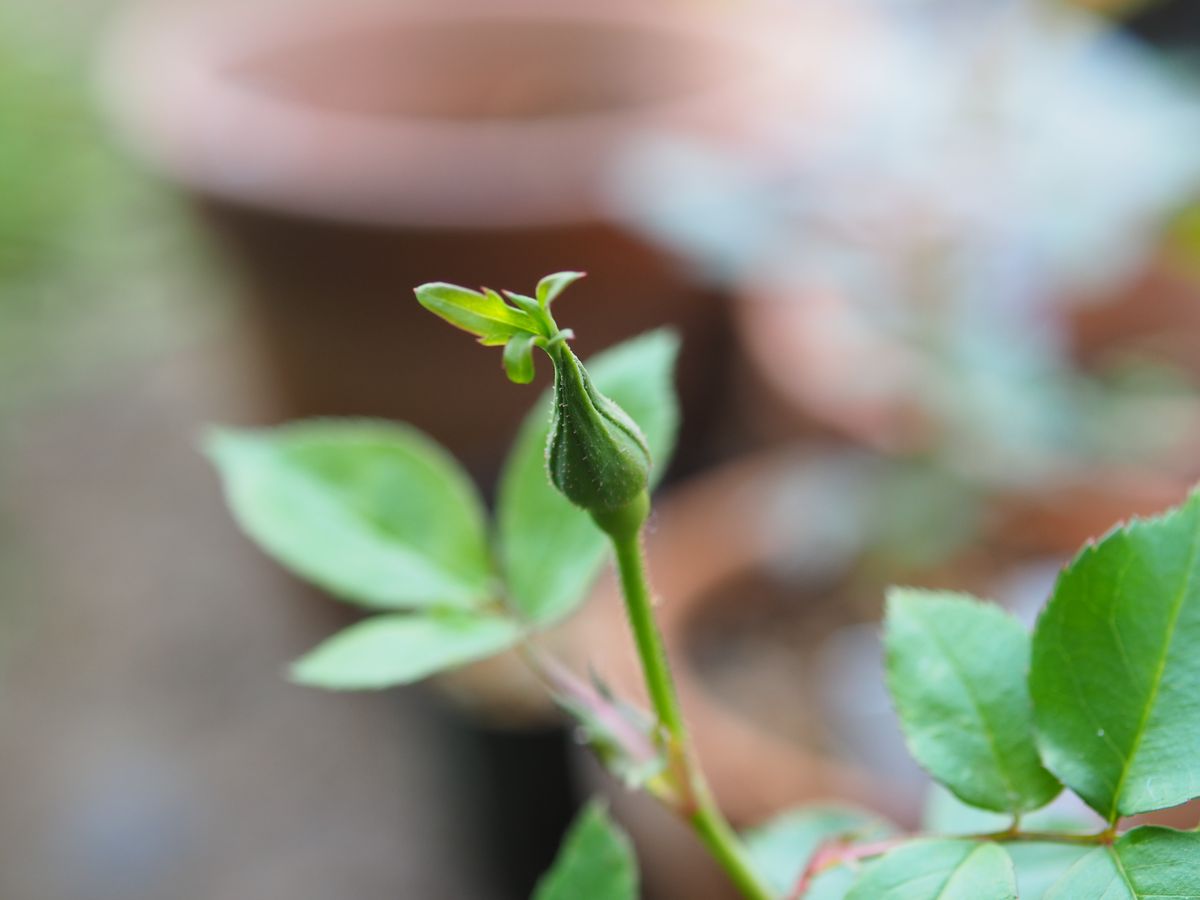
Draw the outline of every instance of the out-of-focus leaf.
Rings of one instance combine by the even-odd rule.
[[[611,819],[601,804],[593,802],[579,815],[565,839],[553,865],[537,885],[532,900],[636,900],[638,892],[638,878],[633,848],[627,836]]]
[[[294,664],[291,671],[292,679],[301,684],[335,690],[373,690],[415,682],[438,672],[491,656],[512,646],[521,636],[521,626],[510,618],[480,613],[449,611],[445,612],[379,615],[351,626],[327,640]]]
[[[921,840],[900,846],[866,867],[847,895],[845,900],[1017,900],[1014,866],[1005,851],[998,844],[958,840]]]
[[[1081,900],[1085,898],[1102,898],[1106,900],[1180,900],[1200,898],[1200,833],[1176,831],[1159,827],[1139,827],[1124,835],[1111,846],[1096,848],[1080,860],[1045,894],[1046,900]]]
[[[243,530],[283,566],[341,598],[373,608],[400,608],[434,606],[472,607],[488,598],[492,576],[482,504],[467,477],[443,450],[415,429],[381,422],[319,420],[262,431],[217,430],[205,444],[221,475],[230,507]]]
[[[838,838],[856,841],[874,840],[887,836],[892,830],[888,824],[864,812],[837,808],[805,807],[781,814],[770,821],[745,833],[744,840],[753,865],[761,877],[782,896],[787,895],[794,887],[814,854],[823,843]]]

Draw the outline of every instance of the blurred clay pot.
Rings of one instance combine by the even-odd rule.
[[[850,302],[836,292],[813,287],[754,284],[743,287],[734,310],[738,335],[751,362],[760,393],[757,417],[775,421],[775,430],[797,434],[821,428],[852,439],[876,451],[894,455],[920,455],[938,451],[941,425],[919,394],[929,377],[920,351],[863,322]],[[1046,475],[1028,478],[983,480],[992,502],[1013,520],[1012,536],[1040,545],[1056,541],[1069,550],[1102,528],[1132,515],[1151,514],[1180,501],[1200,473],[1200,401],[1183,395],[1155,414],[1169,417],[1173,437],[1158,456],[1145,462],[1109,462],[1062,456],[1051,458]],[[1062,326],[1068,334],[1075,359],[1084,370],[1116,351],[1137,350],[1200,374],[1196,351],[1200,343],[1200,298],[1166,270],[1155,265],[1129,295],[1086,306],[1064,304]],[[968,477],[978,478],[974,460],[960,460]]]
[[[1155,359],[1166,361],[1194,375],[1200,375],[1200,277],[1194,260],[1180,258],[1182,252],[1163,247],[1134,280],[1115,293],[1079,301],[1070,310],[1070,328],[1074,351],[1084,361],[1103,356],[1114,344],[1120,344]]]
[[[807,55],[749,17],[696,4],[594,3],[530,0],[236,2],[221,0],[187,5],[155,3],[126,18],[109,50],[106,84],[113,115],[134,151],[191,193],[249,280],[249,310],[278,383],[283,416],[353,414],[401,418],[427,430],[488,481],[532,394],[505,383],[498,351],[484,351],[418,307],[411,287],[433,279],[531,292],[539,276],[561,269],[587,270],[590,277],[572,290],[560,318],[579,335],[577,346],[584,354],[656,325],[672,323],[685,334],[680,380],[689,430],[698,435],[710,417],[728,353],[723,304],[664,254],[613,220],[606,197],[610,166],[642,134],[669,132],[735,142],[750,138],[776,95],[796,95],[794,71]]]

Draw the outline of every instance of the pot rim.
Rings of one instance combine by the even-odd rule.
[[[912,391],[896,392],[871,398],[855,397],[853,392],[830,393],[827,385],[839,383],[839,372],[832,370],[816,355],[802,349],[829,342],[824,338],[788,339],[788,330],[800,330],[795,322],[779,323],[777,313],[792,304],[820,301],[833,311],[848,307],[850,300],[835,290],[819,285],[808,291],[803,285],[778,278],[745,280],[734,293],[733,320],[740,344],[764,384],[788,407],[877,452],[889,455],[929,452],[936,445],[938,424],[935,414]],[[1163,466],[1155,462],[1107,460],[1062,454],[1048,457],[1052,481],[1078,489],[1110,485],[1113,496],[1164,496],[1164,486],[1191,485],[1200,474],[1200,469],[1162,471]],[[907,375],[906,365],[919,361],[919,352],[880,331],[875,347],[844,345],[838,348],[837,358],[855,368],[890,371],[889,384],[902,384]],[[1185,415],[1192,426],[1179,445],[1190,447],[1200,441],[1200,396],[1180,399],[1177,415]],[[1012,494],[1022,491],[1019,482],[991,484],[992,489]],[[798,361],[801,377],[779,365],[780,359]],[[1061,310],[1061,326],[1070,329],[1071,306]],[[1046,485],[1034,480],[1025,485],[1027,491],[1047,490]],[[962,471],[969,477],[979,477],[969,466]]]
[[[233,0],[187,5],[143,2],[117,22],[101,60],[100,81],[103,102],[130,148],[159,171],[200,192],[246,205],[359,222],[454,228],[530,227],[607,219],[604,173],[630,137],[644,132],[681,130],[719,139],[745,140],[774,98],[789,98],[793,109],[802,74],[816,62],[797,46],[792,29],[780,28],[778,14],[737,14],[619,2],[596,5],[547,0],[466,0],[398,5],[392,0],[296,0],[250,4]],[[620,27],[696,46],[693,60],[706,86],[667,98],[597,111],[539,118],[440,120],[422,116],[385,116],[330,109],[256,91],[231,76],[232,65],[277,48],[303,47],[305,39],[388,25],[470,24],[484,21]]]

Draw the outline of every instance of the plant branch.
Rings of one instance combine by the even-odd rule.
[[[813,854],[789,895],[787,900],[801,900],[820,874],[837,866],[883,855],[904,844],[917,839],[937,839],[970,841],[1058,843],[1075,845],[1096,846],[1111,844],[1116,836],[1114,831],[1107,829],[1098,833],[1081,834],[1066,832],[1040,831],[1022,831],[1015,827],[997,832],[943,836],[922,834],[902,836],[865,844],[854,845],[836,839],[824,844]]]
[[[653,708],[663,728],[669,769],[680,780],[679,788],[685,802],[680,811],[740,892],[749,900],[771,900],[772,892],[753,870],[743,845],[717,806],[693,752],[653,610],[653,605],[645,569],[640,530],[611,534],[628,616]]]

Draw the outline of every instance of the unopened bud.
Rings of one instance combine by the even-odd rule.
[[[555,374],[553,419],[547,443],[547,464],[551,481],[571,502],[589,511],[606,532],[616,528],[622,531],[639,528],[648,510],[647,490],[651,457],[645,438],[635,422],[618,405],[595,389],[585,368],[565,344],[560,344],[554,352]]]

